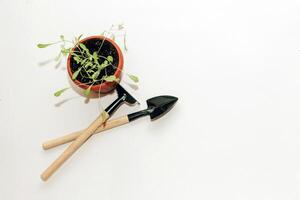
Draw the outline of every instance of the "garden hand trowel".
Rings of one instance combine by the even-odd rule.
[[[92,124],[80,134],[80,136],[76,138],[66,150],[41,174],[41,179],[45,181],[71,156],[90,136],[92,136],[97,129],[99,127],[110,117],[119,106],[125,102],[129,104],[134,104],[138,101],[132,97],[127,91],[118,84],[116,87],[118,98],[106,108]]]
[[[163,95],[165,96],[158,96],[147,100],[147,109],[132,113],[116,119],[107,121],[104,125],[103,123],[100,127],[96,128],[98,129],[94,132],[97,133],[119,126],[126,124],[138,118],[148,115],[150,115],[151,120],[155,119],[163,115],[169,111],[174,105],[177,102],[178,98],[173,96],[169,96]],[[79,131],[51,140],[47,141],[42,145],[44,150],[49,149],[55,147],[59,145],[67,143],[72,141],[79,137],[83,132],[84,131]]]

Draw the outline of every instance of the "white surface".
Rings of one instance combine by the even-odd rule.
[[[1,131],[0,136],[0,200],[30,199],[35,200],[77,200],[90,199],[113,200],[162,200],[203,199],[207,200],[282,199],[300,199],[300,122],[300,2],[296,0],[277,1],[265,0],[243,1],[238,0],[186,1],[76,1],[0,0],[1,47],[0,110]],[[58,99],[52,95],[54,91],[68,85],[64,62],[57,70],[52,62],[42,67],[37,64],[57,55],[57,47],[41,50],[34,46],[39,42],[54,41],[61,34],[70,37],[81,34],[93,35],[101,32],[112,24],[124,21],[127,25],[129,51],[125,55],[126,70],[138,75],[141,80],[138,90],[133,92],[143,104],[139,108],[123,106],[113,117],[120,116],[144,107],[146,98],[162,94],[171,94],[179,97],[179,102],[169,114],[154,122],[144,119],[93,137],[47,182],[42,182],[39,177],[42,171],[64,150],[66,146],[47,151],[41,150],[41,142],[83,128],[95,118],[99,112],[96,99],[84,104],[84,98],[75,98],[57,107],[56,104],[68,98],[78,96],[71,90]],[[102,104],[107,106],[114,96],[104,97]]]

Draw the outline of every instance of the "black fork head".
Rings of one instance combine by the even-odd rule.
[[[118,108],[119,106],[125,102],[131,105],[135,104],[138,101],[128,93],[123,87],[118,84],[117,84],[116,88],[118,96],[118,98],[108,106],[105,110],[108,114],[108,115],[112,115]]]
[[[157,119],[169,111],[174,105],[177,102],[178,98],[173,96],[165,95],[162,96],[158,96],[147,100],[147,103],[148,109],[146,109],[150,111],[150,116],[151,120]]]
[[[120,84],[117,84],[116,88],[118,96],[118,98],[125,98],[122,100],[129,104],[135,104],[137,101],[134,97],[127,92]]]

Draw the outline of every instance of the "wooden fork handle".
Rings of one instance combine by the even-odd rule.
[[[97,129],[100,126],[108,119],[109,115],[104,111],[105,112],[102,112],[100,116],[86,129],[83,132],[79,137],[77,137],[75,141],[71,143],[71,145],[54,161],[41,175],[41,179],[45,181],[70,157],[89,137],[93,135],[93,134]]]
[[[79,131],[68,134],[51,140],[47,141],[42,144],[43,149],[45,150],[50,149],[57,146],[70,142],[74,140],[82,134],[84,130],[80,131]],[[116,119],[110,120],[106,122],[96,129],[96,130],[94,134],[99,133],[106,130],[119,126],[126,124],[129,122],[128,117],[127,115]]]

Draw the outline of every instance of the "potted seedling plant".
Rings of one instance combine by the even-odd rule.
[[[123,71],[124,60],[122,52],[120,48],[115,41],[116,33],[122,31],[125,33],[120,35],[123,37],[124,49],[127,51],[126,43],[126,31],[124,31],[124,25],[112,25],[108,31],[105,31],[100,35],[83,38],[82,35],[71,40],[67,40],[63,35],[60,36],[60,40],[56,42],[44,44],[38,44],[37,48],[45,48],[59,43],[61,48],[56,60],[59,61],[63,55],[67,58],[67,69],[69,77],[76,85],[84,90],[84,95],[89,96],[91,92],[102,93],[107,93],[114,89],[115,85],[119,82]],[[59,96],[71,87],[67,87],[62,89],[61,89],[54,93],[55,96]],[[130,79],[136,83],[138,82],[138,77],[131,74],[127,74]]]

